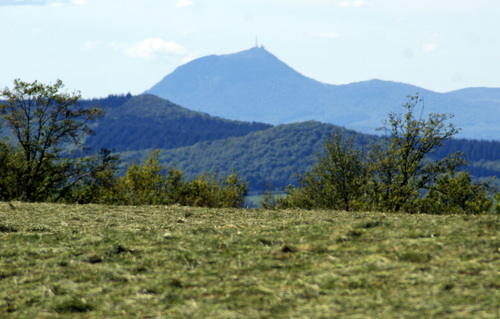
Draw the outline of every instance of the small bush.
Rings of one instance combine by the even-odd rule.
[[[435,185],[432,186],[426,196],[419,201],[421,213],[442,214],[483,214],[488,212],[492,206],[493,202],[488,198],[490,188],[489,183],[485,183],[473,182],[469,172],[461,172],[454,175],[444,175],[439,177]]]
[[[236,172],[234,172],[226,177],[218,178],[216,173],[209,174],[205,173],[197,177],[188,183],[185,184],[184,197],[180,201],[180,203],[187,206],[208,207],[220,208],[223,207],[239,207],[243,204],[245,196],[248,190],[248,183],[243,182]]]
[[[204,173],[189,181],[185,180],[183,171],[175,168],[162,168],[159,158],[159,151],[155,150],[148,157],[144,163],[130,165],[123,176],[113,182],[112,178],[107,178],[108,183],[99,189],[92,189],[91,195],[92,200],[85,202],[91,202],[105,204],[132,205],[169,205],[178,204],[186,206],[211,207],[240,207],[244,202],[244,198],[248,190],[248,183],[243,181],[236,172],[220,177],[215,173]],[[82,194],[89,194],[89,192],[82,192]]]

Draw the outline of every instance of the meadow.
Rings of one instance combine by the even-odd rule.
[[[0,318],[322,318],[500,318],[500,215],[424,215],[367,213],[353,213],[330,211],[189,208],[176,206],[122,206],[0,203]]]

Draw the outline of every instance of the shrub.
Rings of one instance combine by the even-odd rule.
[[[494,198],[495,198],[495,202],[494,213],[499,214],[500,214],[500,193],[497,193]]]
[[[118,179],[115,185],[108,189],[106,194],[113,194],[101,199],[110,204],[133,205],[155,205],[160,204],[169,205],[178,204],[188,206],[211,207],[240,207],[248,190],[248,183],[243,181],[236,172],[220,178],[216,173],[203,173],[190,181],[186,181],[182,170],[171,168],[163,169],[159,160],[159,151],[155,150],[149,155],[144,163],[140,164],[135,163],[129,166],[123,176]]]
[[[185,184],[184,193],[184,198],[182,198],[180,203],[187,206],[216,207],[240,207],[243,203],[248,190],[248,183],[243,181],[236,172],[234,172],[226,177],[218,178],[216,173],[209,174],[205,173],[196,177],[191,181]]]
[[[117,198],[120,204],[130,205],[153,204],[163,204],[165,200],[165,179],[159,159],[159,151],[155,150],[149,155],[144,163],[140,164],[135,163],[129,166],[123,176],[118,181],[116,187]]]
[[[416,107],[423,102],[418,95],[409,98],[408,102],[402,107],[407,111],[403,114],[389,113],[389,119],[385,122],[387,135],[377,143],[372,145],[366,155],[354,147],[352,138],[344,142],[338,134],[325,143],[325,150],[323,154],[318,155],[315,165],[299,179],[301,188],[287,188],[286,197],[278,201],[278,207],[324,208],[342,210],[358,210],[365,209],[389,212],[432,213],[436,214],[453,213],[482,214],[489,211],[492,204],[489,195],[491,188],[489,183],[474,183],[468,173],[458,173],[461,166],[466,164],[462,154],[458,152],[438,160],[432,159],[431,154],[442,145],[443,141],[449,139],[459,131],[451,124],[445,124],[451,115],[430,113],[425,119]]]
[[[460,172],[453,175],[447,174],[440,176],[437,181],[430,189],[420,202],[420,213],[445,214],[455,214],[459,213],[474,214],[480,214],[487,213],[491,208],[493,203],[489,196],[489,191],[490,187],[488,183],[473,182],[468,172]]]

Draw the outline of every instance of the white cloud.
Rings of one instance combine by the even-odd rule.
[[[432,33],[430,37],[422,46],[422,50],[427,53],[435,51],[439,46],[438,44],[440,43],[440,35],[437,33]]]
[[[336,32],[312,32],[308,34],[310,35],[308,36],[315,38],[335,39],[341,36]]]
[[[122,50],[127,56],[135,58],[139,58],[149,60],[153,60],[158,59],[163,57],[174,56],[182,56],[187,54],[187,50],[182,46],[174,42],[167,42],[160,38],[149,38],[151,39],[146,39],[140,42],[129,45],[125,45],[116,43],[111,44],[114,48]]]
[[[177,8],[184,7],[192,6],[196,4],[191,0],[179,0],[176,5]]]
[[[362,0],[348,0],[340,3],[339,4],[340,7],[361,7],[365,5],[364,1]]]
[[[431,52],[437,49],[439,47],[436,44],[432,43],[427,43],[422,46],[422,50],[425,52]]]

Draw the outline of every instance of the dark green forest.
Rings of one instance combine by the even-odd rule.
[[[313,121],[278,126],[262,131],[254,132],[242,137],[234,137],[213,141],[201,142],[195,145],[173,149],[160,151],[160,159],[163,164],[177,167],[183,170],[188,177],[192,177],[204,171],[217,171],[223,174],[229,173],[233,170],[238,171],[243,178],[250,182],[250,189],[254,191],[261,191],[270,187],[275,188],[282,188],[290,184],[297,184],[296,174],[303,172],[314,163],[316,153],[320,152],[327,137],[337,133],[347,136],[355,135],[358,146],[362,147],[375,140],[373,136],[361,134],[328,124]],[[147,151],[120,153],[125,162],[145,159]]]
[[[216,207],[240,207],[248,190],[248,183],[241,179],[236,171],[223,177],[215,172],[198,174],[195,178],[186,179],[182,171],[175,168],[165,169],[159,161],[158,151],[153,151],[142,164],[128,163],[124,174],[119,173],[120,156],[105,148],[95,151],[85,143],[86,137],[94,135],[107,111],[110,118],[119,114],[125,124],[140,123],[142,118],[155,119],[157,123],[166,123],[165,118],[171,119],[178,118],[189,119],[200,115],[167,102],[166,105],[157,103],[159,99],[148,95],[135,98],[128,96],[107,97],[108,105],[101,107],[93,101],[81,102],[80,92],[67,93],[63,91],[64,85],[60,79],[53,84],[45,84],[35,81],[30,83],[15,79],[13,88],[1,89],[0,95],[4,100],[0,102],[0,130],[6,135],[0,141],[0,200],[5,201],[95,203],[122,205],[136,205],[153,204]],[[138,100],[129,107],[121,108],[134,100]],[[214,118],[214,122],[225,122]]]
[[[304,172],[312,165],[316,153],[321,151],[326,138],[341,131],[345,136],[356,135],[355,143],[360,150],[381,137],[348,130],[331,124],[312,121],[274,126],[265,123],[232,121],[189,110],[163,99],[150,95],[133,96],[129,95],[111,95],[103,99],[82,100],[81,104],[90,105],[97,104],[107,110],[107,114],[97,122],[95,129],[96,134],[87,138],[87,145],[96,150],[105,147],[118,152],[125,163],[144,160],[152,149],[160,149],[160,159],[162,164],[183,169],[188,177],[193,177],[204,171],[217,171],[221,173],[230,173],[231,169],[237,170],[245,180],[250,181],[250,190],[261,191],[271,187],[282,188],[290,184],[297,185],[296,175]],[[464,153],[469,165],[465,168],[476,178],[487,179],[500,174],[500,141],[453,138],[448,140],[430,156],[434,158],[443,158],[448,154],[460,151]]]
[[[500,176],[500,141],[468,139],[451,139],[444,142],[443,146],[437,149],[435,153],[436,158],[442,158],[448,154],[458,151],[464,152],[465,158],[469,163],[466,169],[474,176],[478,178],[489,178],[495,176]]]
[[[326,142],[334,136],[352,141],[353,147],[363,153],[373,152],[373,145],[384,145],[387,136],[364,134],[327,123],[310,121],[274,126],[265,123],[232,121],[193,111],[152,95],[111,95],[103,99],[82,100],[78,95],[58,93],[62,81],[53,87],[17,81],[13,92],[6,88],[2,94],[10,99],[1,105],[4,111],[3,133],[7,136],[2,143],[2,190],[4,199],[22,198],[32,201],[65,199],[70,201],[89,202],[99,193],[101,202],[125,203],[134,196],[125,194],[132,184],[140,192],[142,188],[140,180],[152,170],[159,182],[157,189],[166,189],[175,185],[181,192],[196,193],[202,189],[205,193],[220,188],[223,193],[228,189],[238,196],[249,191],[284,190],[290,185],[297,187],[305,173],[311,169],[325,150]],[[427,161],[439,161],[456,152],[466,154],[456,169],[468,171],[474,180],[489,183],[500,173],[500,141],[493,141],[446,138],[426,153]],[[146,164],[152,160],[151,154],[155,154],[156,165]],[[150,202],[163,202],[155,194]],[[178,199],[169,199],[168,203],[176,203]],[[48,123],[39,127],[35,123]],[[28,192],[24,186],[30,184]],[[18,161],[23,155],[26,160]],[[459,133],[459,128],[451,136]],[[20,144],[16,147],[15,138]]]
[[[250,189],[254,191],[261,191],[270,187],[277,188],[282,188],[290,184],[297,185],[296,175],[304,172],[311,166],[315,159],[315,155],[321,152],[326,139],[334,134],[339,133],[346,137],[355,136],[355,145],[360,149],[366,149],[368,144],[376,141],[381,137],[359,133],[329,124],[312,121],[283,125],[279,125],[266,130],[250,133],[246,136],[201,142],[194,145],[160,151],[160,159],[163,164],[177,167],[184,170],[187,176],[191,177],[201,172],[215,170],[221,173],[229,173],[231,169],[238,171],[242,177],[250,182]],[[458,151],[464,152],[469,165],[463,168],[467,170],[476,178],[488,179],[500,175],[500,156],[495,156],[500,150],[500,142],[492,141],[482,141],[463,139],[453,139],[448,141],[431,156],[435,158],[441,158],[448,154]],[[119,153],[125,162],[144,160],[153,147],[143,151],[125,152]],[[485,150],[482,156],[469,155],[471,151],[478,148]]]
[[[159,149],[161,165],[182,169],[189,179],[201,173],[216,171],[222,174],[229,174],[232,169],[238,171],[243,179],[249,181],[250,190],[259,192],[269,188],[283,188],[289,184],[297,185],[297,175],[306,171],[312,164],[327,138],[340,131],[345,137],[355,135],[355,145],[361,149],[380,138],[380,136],[365,134],[345,129],[331,124],[312,121],[274,126],[269,124],[254,122],[233,121],[211,116],[204,113],[192,111],[152,95],[140,95],[122,94],[96,99],[82,99],[79,103],[83,108],[97,105],[107,113],[92,124],[95,134],[86,138],[86,146],[95,152],[105,147],[120,156],[123,168],[126,163],[138,162],[145,159],[152,149]],[[434,158],[442,158],[451,153],[459,151],[464,153],[469,165],[463,168],[479,179],[488,179],[500,175],[500,141],[453,138],[447,141],[430,156]]]
[[[117,152],[141,150],[150,148],[169,149],[195,144],[202,141],[210,141],[235,136],[242,136],[254,131],[268,129],[271,125],[256,122],[252,123],[226,120],[221,118],[212,117],[204,113],[191,111],[168,101],[152,95],[142,95],[133,97],[129,95],[115,95],[99,100],[83,100],[81,105],[99,105],[107,111],[106,116],[98,120],[95,130],[96,134],[88,138],[86,142],[89,147],[96,150],[103,148],[112,149]]]

